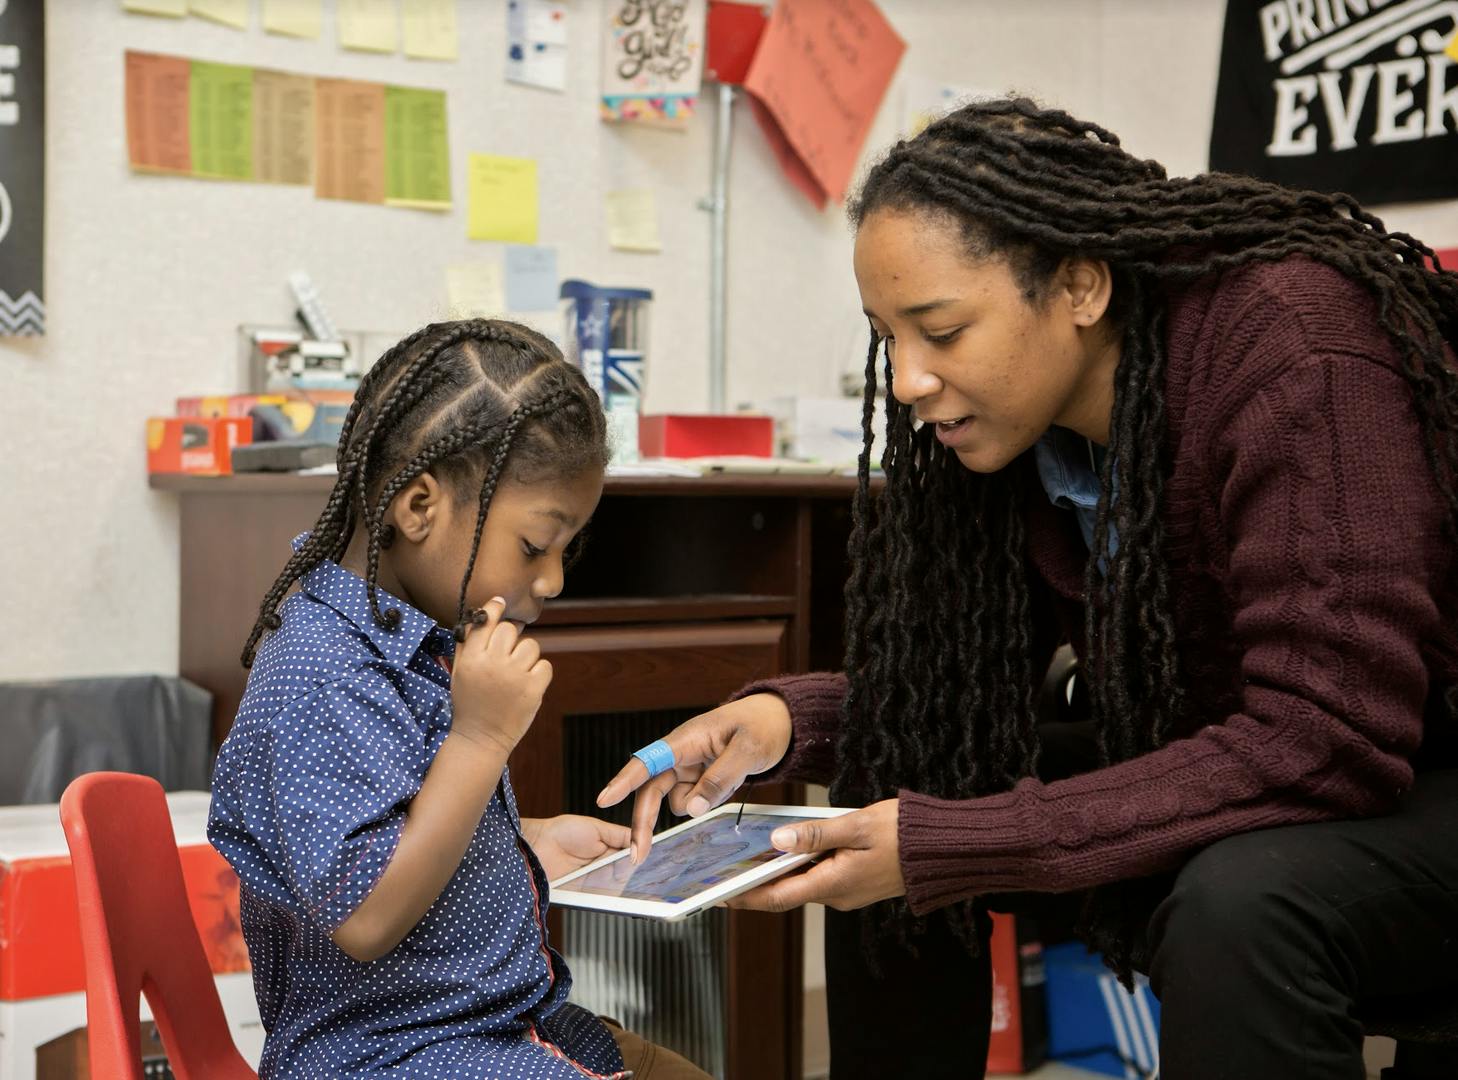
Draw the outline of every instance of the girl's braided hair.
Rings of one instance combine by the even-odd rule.
[[[1380,324],[1397,345],[1439,489],[1458,519],[1458,379],[1445,360],[1443,344],[1458,341],[1458,274],[1438,268],[1432,250],[1408,235],[1392,233],[1348,196],[1292,189],[1224,173],[1170,179],[1160,164],[1134,157],[1105,129],[1017,97],[968,104],[893,147],[870,171],[849,212],[856,227],[880,210],[919,215],[957,227],[970,259],[1005,258],[1028,302],[1040,302],[1055,271],[1069,255],[1107,261],[1115,282],[1110,317],[1122,346],[1087,582],[1085,673],[1105,761],[1125,761],[1161,746],[1184,707],[1165,554],[1162,500],[1166,470],[1164,386],[1166,291],[1245,264],[1303,256],[1330,265],[1372,293]],[[850,687],[832,795],[842,805],[892,798],[901,787],[940,797],[963,798],[1006,790],[1035,769],[1034,690],[1044,673],[1034,667],[1021,486],[1012,468],[984,476],[968,471],[891,393],[894,371],[886,354],[885,491],[874,506],[868,488],[880,345],[873,334],[867,361],[858,493],[855,498],[847,601],[845,666]],[[1085,935],[1126,977],[1135,959],[1135,932],[1146,911],[1134,882],[1096,890],[1085,912]],[[868,944],[888,930],[905,943],[915,924],[899,902],[868,913]],[[978,940],[973,905],[962,903],[945,914],[970,949]]]
[[[477,319],[428,325],[389,348],[363,378],[342,427],[338,452],[338,479],[311,533],[288,561],[264,599],[242,655],[243,666],[250,667],[262,634],[281,625],[277,608],[294,583],[326,559],[340,560],[359,526],[367,537],[367,585],[372,615],[379,624],[393,630],[401,618],[398,608],[380,609],[377,583],[380,553],[394,538],[386,517],[391,500],[414,479],[431,470],[463,500],[473,486],[478,508],[471,556],[463,576],[455,630],[460,638],[467,620],[466,593],[491,499],[504,475],[528,482],[547,476],[573,476],[590,469],[604,470],[608,456],[605,421],[599,400],[578,369],[566,362],[551,341],[526,327],[500,320]]]

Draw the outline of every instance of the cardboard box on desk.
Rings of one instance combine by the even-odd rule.
[[[646,458],[684,458],[734,456],[772,457],[774,453],[774,422],[772,417],[748,415],[652,414],[639,417],[639,454]]]
[[[147,460],[149,473],[182,473],[200,475],[226,475],[232,473],[231,452],[234,447],[252,442],[253,420],[246,418],[150,418],[147,423]]]
[[[35,1080],[37,1048],[86,1025],[85,975],[72,868],[56,805],[0,808],[0,1079]],[[246,947],[242,939],[237,878],[229,865],[207,842],[205,833],[209,796],[204,791],[168,795],[190,907],[239,1049],[255,1063],[264,1038],[253,994]],[[144,1000],[142,1016],[151,1017]]]

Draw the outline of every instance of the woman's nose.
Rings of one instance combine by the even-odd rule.
[[[892,388],[895,398],[904,405],[911,406],[922,400],[935,395],[941,389],[941,381],[918,357],[915,350],[910,348],[898,348],[893,359],[893,369]]]

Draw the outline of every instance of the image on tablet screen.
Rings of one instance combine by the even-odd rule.
[[[609,896],[674,903],[682,902],[743,871],[771,861],[784,854],[770,845],[769,836],[776,828],[812,818],[746,813],[736,827],[734,814],[721,815],[675,836],[655,841],[648,858],[635,868],[625,856],[561,887],[565,890]]]

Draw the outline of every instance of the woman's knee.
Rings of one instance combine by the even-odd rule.
[[[1178,874],[1170,894],[1157,908],[1150,924],[1150,945],[1157,964],[1160,954],[1207,958],[1217,963],[1235,953],[1303,950],[1309,957],[1312,947],[1327,951],[1340,944],[1343,933],[1340,916],[1311,887],[1302,867],[1306,859],[1296,846],[1304,842],[1296,829],[1279,829],[1245,834],[1220,841],[1194,855]]]

